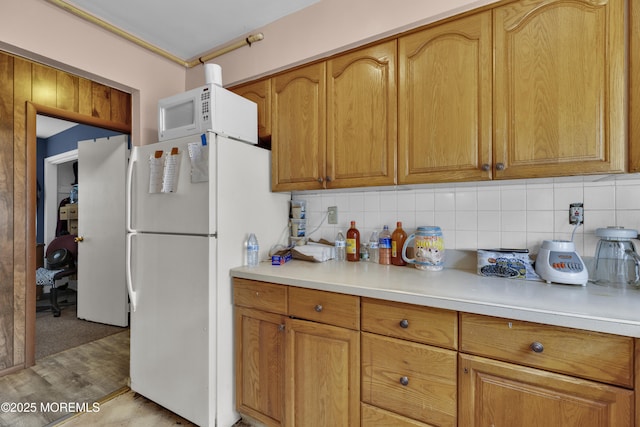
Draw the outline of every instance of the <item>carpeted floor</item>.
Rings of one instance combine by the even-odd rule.
[[[59,302],[67,298],[68,304],[61,304],[62,310],[60,317],[53,317],[52,311],[41,311],[36,313],[36,360],[74,347],[94,341],[127,329],[120,327],[102,324],[78,319],[75,302],[75,294],[69,290],[66,298],[59,298]],[[48,297],[38,302],[38,306],[47,305]]]

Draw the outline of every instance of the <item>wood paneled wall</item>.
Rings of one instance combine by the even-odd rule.
[[[56,69],[5,53],[0,52],[0,375],[33,364],[33,351],[35,307],[35,188],[28,187],[35,185],[35,147],[30,147],[36,136],[27,134],[36,130],[32,122],[27,130],[28,102],[32,116],[34,110],[50,115],[65,118],[73,117],[76,121],[94,124],[98,122],[105,127],[131,133],[131,95],[109,87]]]

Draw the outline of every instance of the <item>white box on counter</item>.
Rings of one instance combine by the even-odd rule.
[[[529,256],[529,249],[508,249],[501,248],[497,249],[477,249],[477,273],[483,276],[508,278],[530,280],[541,280],[535,271],[533,266],[533,262]]]

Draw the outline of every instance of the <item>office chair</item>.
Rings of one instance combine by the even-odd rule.
[[[50,285],[50,302],[54,317],[59,317],[61,313],[61,309],[58,302],[58,290],[66,288],[66,283],[62,286],[58,287],[57,282],[76,273],[77,243],[75,240],[76,236],[71,234],[67,234],[55,238],[51,241],[46,249],[45,260],[45,267],[38,268],[36,272],[36,285],[41,286]]]

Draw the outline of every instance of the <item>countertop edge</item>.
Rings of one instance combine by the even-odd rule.
[[[477,314],[578,329],[640,338],[640,305],[638,320],[618,318],[587,313],[580,313],[548,309],[530,304],[525,299],[522,303],[491,301],[490,297],[479,300],[466,297],[460,292],[452,292],[448,295],[403,290],[395,287],[367,286],[365,277],[351,283],[337,279],[325,280],[319,273],[335,273],[337,267],[311,263],[308,274],[303,270],[297,269],[293,272],[286,268],[289,263],[282,266],[273,266],[262,262],[258,268],[238,267],[231,270],[230,275],[234,277],[286,285],[392,301]],[[463,276],[466,281],[473,281],[474,272],[446,271],[438,278],[443,279],[459,280],[459,273],[469,273]],[[400,270],[389,273],[393,277],[393,273],[398,272],[397,280],[406,280],[407,272]],[[559,292],[567,292],[567,285],[556,285]],[[513,279],[491,279],[497,281],[507,281],[514,284]],[[603,295],[603,301],[611,301],[611,295]],[[535,286],[546,287],[540,282],[530,282]],[[640,291],[633,291],[639,293],[635,296],[640,302]],[[477,276],[478,281],[489,279]],[[369,272],[359,272],[366,276]],[[585,292],[575,288],[575,292]],[[554,292],[554,288],[546,293]]]

